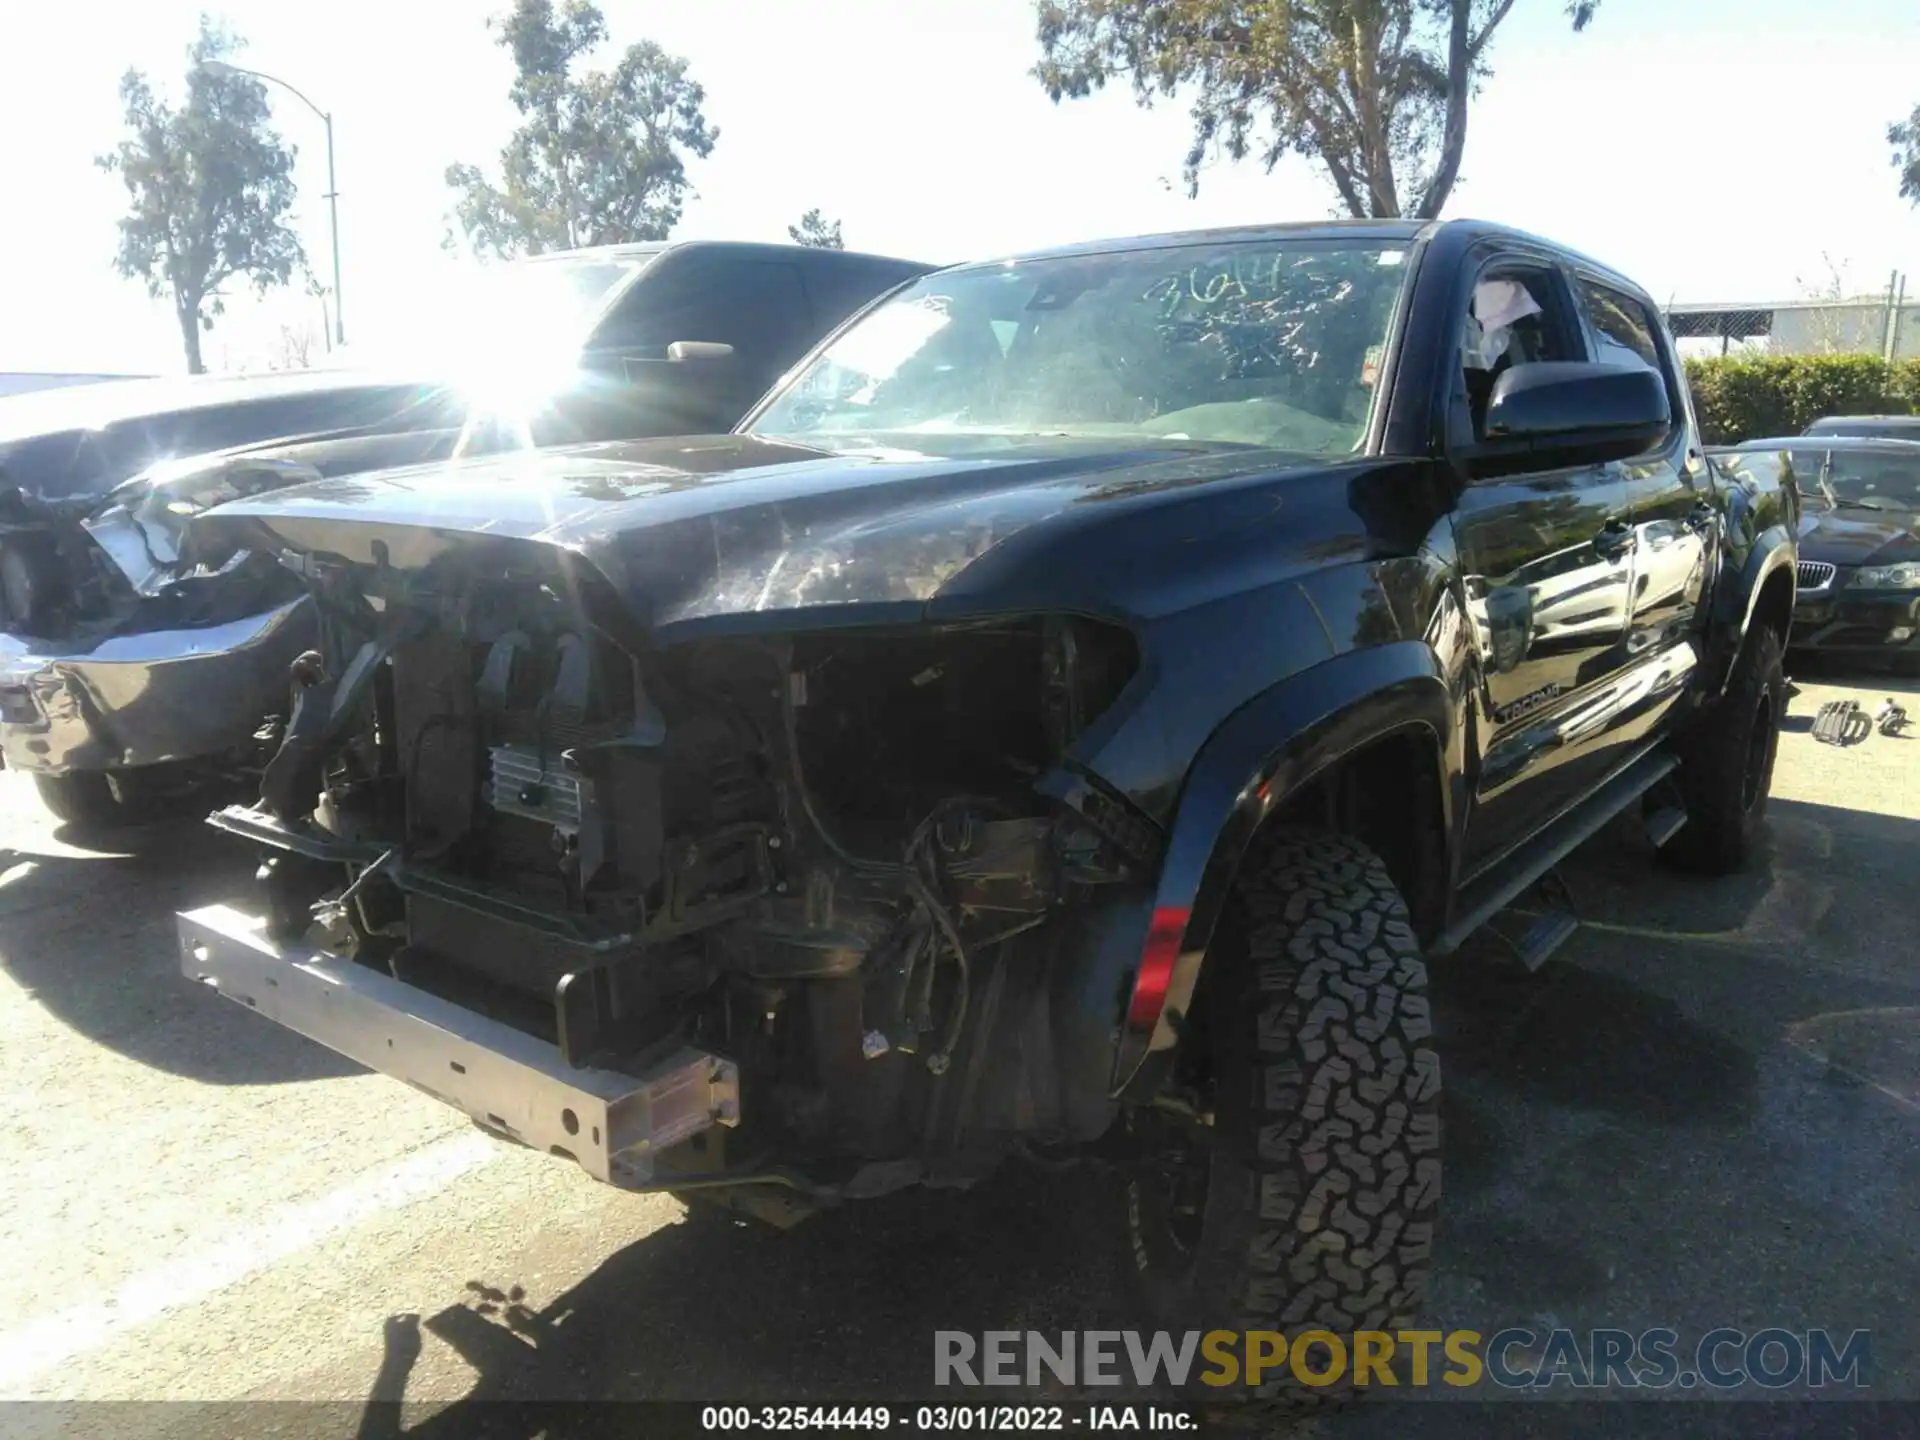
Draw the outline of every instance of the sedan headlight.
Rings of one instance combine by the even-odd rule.
[[[1894,589],[1920,589],[1920,563],[1903,563],[1894,565],[1862,568],[1855,571],[1849,586],[1856,588]]]

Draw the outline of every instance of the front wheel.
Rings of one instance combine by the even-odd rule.
[[[55,818],[80,833],[104,832],[141,827],[187,817],[206,793],[201,775],[192,767],[176,764],[162,764],[115,771],[79,771],[58,775],[37,773],[33,776],[42,804]]]
[[[1135,1266],[1158,1320],[1178,1328],[1279,1331],[1291,1342],[1303,1331],[1324,1330],[1351,1347],[1356,1330],[1396,1330],[1416,1313],[1425,1294],[1440,1193],[1439,1063],[1432,1046],[1425,968],[1404,902],[1377,856],[1352,838],[1312,830],[1282,829],[1255,839],[1208,962],[1187,1038],[1199,1061],[1188,1076],[1211,1127],[1144,1112],[1134,1127],[1142,1147],[1126,1186],[1126,1218]],[[1287,1400],[1346,1394],[1353,1380],[1351,1353],[1326,1385],[1299,1383],[1300,1369],[1282,1364],[1256,1387],[1219,1392]],[[1336,1366],[1333,1351],[1317,1344],[1294,1364],[1320,1377]]]
[[[103,771],[79,771],[63,774],[34,773],[33,780],[42,804],[58,821],[80,830],[103,830],[131,824],[134,820],[132,807],[122,801]]]
[[[1681,867],[1716,876],[1741,869],[1759,844],[1776,758],[1787,687],[1779,638],[1770,628],[1753,631],[1738,658],[1726,692],[1681,745],[1678,783],[1688,821],[1660,853]]]

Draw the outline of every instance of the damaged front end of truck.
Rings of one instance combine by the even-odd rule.
[[[296,662],[290,717],[255,804],[216,813],[212,823],[266,849],[257,915],[214,907],[180,919],[185,971],[291,1027],[458,1106],[486,1128],[576,1161],[597,1179],[631,1189],[699,1190],[781,1223],[837,1198],[977,1178],[1015,1147],[1089,1142],[1110,1126],[1113,1050],[1157,862],[1154,829],[1090,803],[1060,762],[1125,689],[1140,660],[1125,626],[1050,612],[932,623],[921,602],[994,536],[918,517],[910,539],[770,547],[747,569],[712,561],[722,522],[648,532],[649,575],[701,572],[676,603],[634,597],[605,527],[587,544],[367,516],[274,523],[270,510],[250,548],[279,555],[302,576],[320,617],[320,644]]]
[[[227,501],[319,477],[308,465],[261,456],[210,456],[154,467],[102,496],[51,500],[12,486],[0,492],[0,571],[6,602],[0,609],[0,752],[8,765],[46,782],[104,781],[128,790],[256,764],[255,730],[284,697],[285,665],[312,642],[312,611],[300,583],[270,555],[191,530],[193,517]]]
[[[65,820],[126,820],[138,810],[127,802],[198,793],[204,781],[256,775],[286,717],[288,663],[314,642],[314,611],[301,581],[274,554],[193,522],[213,508],[335,475],[447,459],[461,432],[439,429],[278,441],[159,462],[102,494],[53,496],[0,482],[0,757],[12,768],[33,774],[44,800]]]

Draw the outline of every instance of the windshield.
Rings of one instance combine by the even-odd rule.
[[[1364,438],[1384,338],[1407,270],[1404,248],[1375,242],[1291,242],[1266,240],[1079,256],[959,270],[925,277],[846,331],[784,388],[750,427],[756,434],[792,438],[827,450],[896,446],[927,452],[1032,437],[1166,439],[1328,454],[1352,452]]]
[[[1915,445],[1911,454],[1889,449],[1757,448],[1751,450],[1718,452],[1717,459],[1737,474],[1771,471],[1785,454],[1800,492],[1809,505],[1819,509],[1920,511],[1920,445]]]
[[[1758,465],[1766,468],[1766,473],[1770,476],[1781,455],[1785,455],[1794,481],[1801,496],[1813,504],[1821,503],[1826,451],[1817,449],[1797,449],[1789,450],[1765,449],[1735,453],[1732,459],[1737,469]]]
[[[1920,447],[1913,456],[1869,451],[1832,451],[1827,486],[1833,502],[1841,506],[1908,511],[1920,510]]]

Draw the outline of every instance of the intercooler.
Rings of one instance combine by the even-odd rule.
[[[579,835],[586,827],[597,826],[592,782],[566,771],[557,761],[527,747],[503,745],[491,749],[490,776],[483,798],[496,811],[542,822],[566,834]]]

